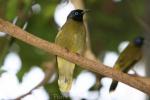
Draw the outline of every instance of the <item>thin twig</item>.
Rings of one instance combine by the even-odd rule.
[[[52,75],[54,71],[54,67],[55,63],[54,61],[52,62],[48,62],[50,63],[46,64],[45,76],[43,80],[37,85],[28,92],[14,99],[15,100],[20,100],[26,96],[32,93],[32,91],[33,91],[38,88],[42,86],[46,83],[48,82]]]
[[[124,83],[141,91],[150,95],[150,79],[148,78],[147,77],[145,81],[145,78],[138,77],[134,77],[117,70],[111,68],[107,66],[106,66],[99,62],[99,63],[95,61],[82,57],[81,55],[70,52],[67,50],[53,43],[46,41],[35,36],[25,31],[24,31],[20,28],[12,24],[7,21],[0,19],[0,31],[3,32],[7,33],[12,36],[24,42],[41,49],[51,54],[53,54],[61,57],[69,61],[79,65],[83,68],[87,69],[108,77],[113,78],[113,79]]]

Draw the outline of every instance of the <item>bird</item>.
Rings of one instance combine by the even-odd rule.
[[[144,43],[144,38],[140,36],[139,36],[134,39],[134,40],[130,42],[126,48],[121,52],[116,62],[115,63],[113,68],[117,70],[119,70],[125,73],[126,73],[139,61],[142,57],[142,47]],[[113,80],[109,89],[109,92],[113,92],[116,88],[118,84],[118,81],[114,80]]]
[[[67,17],[67,19],[65,23],[60,29],[55,39],[55,43],[60,46],[70,51],[71,52],[76,53],[82,55],[83,55],[85,49],[86,43],[86,31],[85,26],[83,21],[83,17],[86,12],[88,12],[88,10],[76,9],[74,10],[72,10]],[[57,59],[58,73],[59,77],[58,78],[58,84],[59,88],[62,93],[68,93],[70,90],[72,86],[73,76],[74,71],[75,67],[75,64],[64,59],[58,56],[55,58]]]

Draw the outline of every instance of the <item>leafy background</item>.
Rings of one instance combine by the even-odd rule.
[[[146,0],[91,0],[83,0],[85,7],[92,10],[92,12],[88,14],[87,18],[88,22],[88,26],[90,34],[91,44],[92,50],[97,57],[102,57],[99,59],[103,60],[103,57],[106,51],[114,51],[118,52],[118,45],[123,41],[128,41],[132,40],[135,36],[143,35],[143,30],[139,23],[137,22],[136,17],[143,18],[146,14]],[[25,23],[28,23],[25,30],[45,40],[52,42],[54,42],[54,40],[59,28],[54,19],[54,15],[57,5],[65,1],[55,0],[4,0],[0,0],[0,17],[11,22],[13,22],[16,17],[19,18],[15,24],[20,27],[23,27]],[[18,40],[6,35],[7,36],[0,37],[0,62],[2,66],[6,54],[10,52],[17,52],[20,57],[22,62],[22,68],[18,71],[17,76],[22,83],[22,78],[34,65],[41,66],[41,69],[44,70],[43,63],[52,60],[55,56],[47,53],[37,48],[31,46]],[[56,80],[50,84],[47,82],[44,86],[51,98],[53,98],[52,94],[63,95],[59,91],[57,83],[57,80]],[[34,8],[37,3],[41,7],[37,9]],[[76,71],[77,76],[81,71]]]

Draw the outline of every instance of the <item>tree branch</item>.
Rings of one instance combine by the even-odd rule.
[[[150,94],[150,80],[149,78],[145,78],[139,77],[131,76],[122,72],[111,68],[102,64],[103,63],[98,62],[82,57],[81,55],[70,52],[67,50],[55,44],[41,39],[25,31],[24,31],[20,28],[8,22],[1,19],[0,20],[0,31],[3,32],[7,33],[13,37],[14,37],[24,42],[41,49],[51,54],[57,55],[69,61],[82,66],[82,68],[84,68],[95,72],[100,74],[114,79],[118,81],[120,81],[143,92],[148,94],[149,96]]]

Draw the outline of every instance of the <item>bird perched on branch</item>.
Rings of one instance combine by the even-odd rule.
[[[142,55],[142,47],[144,42],[144,38],[142,37],[136,37],[134,40],[129,43],[129,44],[125,49],[120,55],[117,60],[113,68],[117,70],[121,70],[122,72],[127,73],[132,67],[134,65],[141,59]],[[110,92],[115,90],[118,84],[118,81],[114,80],[112,82],[109,90]]]
[[[69,15],[67,16],[67,20],[66,22],[62,27],[58,33],[55,40],[55,43],[65,48],[71,52],[75,53],[82,54],[85,47],[85,43],[86,35],[85,27],[83,21],[83,15],[88,11],[86,10],[77,9],[72,11],[71,11]],[[57,55],[57,59],[59,75],[58,84],[61,92],[69,92],[70,88],[71,89],[73,78],[73,74],[75,66],[75,64],[64,59],[58,56]]]

